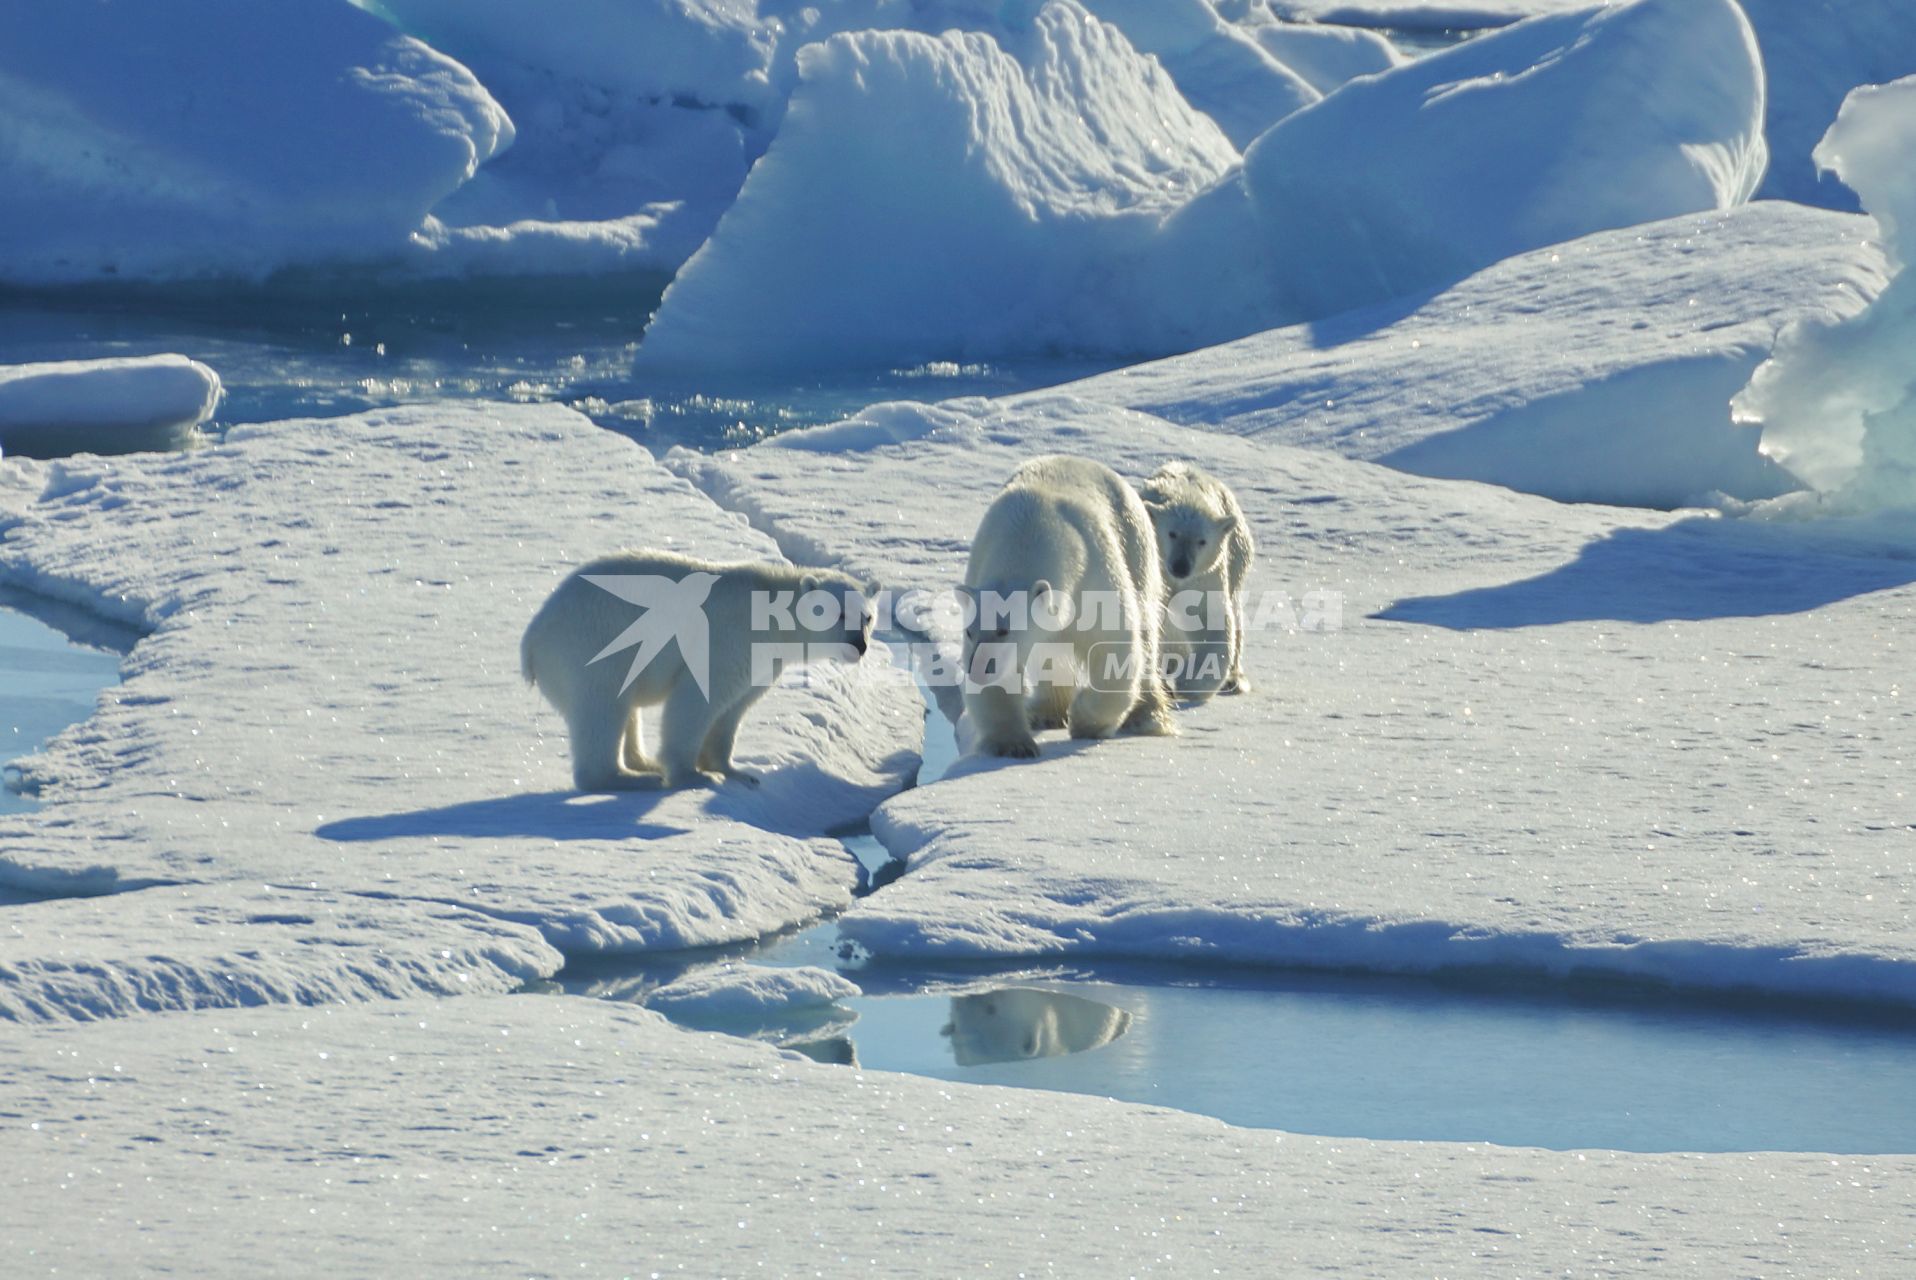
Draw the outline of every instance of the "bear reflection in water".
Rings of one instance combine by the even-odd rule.
[[[1127,1030],[1132,1016],[1125,1010],[1080,997],[1036,989],[1010,988],[951,998],[950,1021],[943,1029],[959,1066],[1018,1061],[1083,1052],[1111,1043]]]

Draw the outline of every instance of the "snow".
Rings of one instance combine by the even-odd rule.
[[[1282,122],[1246,152],[1243,178],[1276,289],[1304,316],[1324,315],[1455,279],[1514,254],[1600,230],[1740,204],[1752,194],[1765,169],[1763,72],[1747,21],[1733,0],[1637,0],[1631,3],[1535,18],[1344,88]]]
[[[1916,188],[1908,160],[1916,141],[1916,76],[1884,85],[1852,92],[1816,152],[1816,159],[1854,189],[1876,221],[1895,276],[1866,311],[1831,322],[1803,322],[1788,331],[1737,402],[1738,413],[1761,426],[1765,452],[1842,508],[1916,507],[1916,377],[1908,359],[1916,334]]]
[[[632,1272],[732,1275],[758,1272],[941,1276],[1054,1269],[1061,1274],[1188,1275],[1198,1265],[1233,1274],[1529,1275],[1559,1271],[1571,1257],[1596,1274],[1630,1274],[1674,1258],[1704,1274],[1894,1272],[1906,1256],[1916,1167],[1907,1157],[1648,1155],[1346,1140],[1237,1129],[1202,1117],[1085,1097],[977,1087],[805,1062],[767,1046],[677,1030],[650,1012],[591,999],[478,998],[369,1007],[198,1013],[0,1038],[0,1085],[10,1102],[0,1241],[19,1276],[182,1271],[219,1278],[281,1271],[290,1257],[312,1273],[444,1275]]]
[[[1096,16],[1120,28],[1136,51],[1156,57],[1189,103],[1214,119],[1238,149],[1246,146],[1274,122],[1320,99],[1323,93],[1259,41],[1218,17],[1208,0],[1085,0],[1085,7]]]
[[[16,285],[202,276],[259,276],[285,266],[396,256],[428,210],[513,140],[509,117],[463,66],[338,0],[288,0],[265,9],[249,0],[178,0],[163,7],[120,1],[81,5],[14,5],[0,19],[0,185],[10,193],[0,212],[0,281]]]
[[[364,5],[439,49],[474,66],[508,60],[539,69],[558,70],[609,92],[656,101],[687,100],[699,109],[762,108],[768,88],[774,35],[747,0],[583,0],[569,5],[562,21],[538,0],[370,0]]]
[[[80,605],[146,631],[93,716],[20,765],[43,808],[0,818],[0,885],[39,893],[104,892],[159,882],[242,882],[440,902],[528,925],[564,951],[711,945],[756,937],[846,905],[858,875],[854,858],[824,832],[855,822],[912,775],[923,707],[909,683],[886,677],[882,652],[809,683],[773,690],[744,724],[738,752],[765,784],[640,798],[573,795],[562,723],[520,679],[517,648],[525,621],[566,571],[591,555],[646,542],[720,559],[768,558],[773,546],[664,471],[641,449],[556,406],[434,406],[322,421],[233,428],[223,444],[190,453],[10,463],[39,479],[39,500],[8,522],[0,547],[0,582]]]
[[[225,884],[159,887],[101,898],[68,899],[8,906],[0,920],[0,1021],[39,1022],[117,1018],[152,1012],[511,992],[527,980],[554,974],[563,958],[532,929],[452,906],[315,891]]]
[[[115,445],[152,448],[184,443],[194,428],[212,415],[221,395],[220,378],[210,367],[181,355],[64,361],[0,366],[0,448],[10,452],[68,451],[77,448],[107,449]]]
[[[1097,282],[1120,247],[1149,234],[1157,219],[1233,164],[1237,151],[1211,121],[1187,105],[1163,70],[1069,0],[1055,0],[1003,45],[984,33],[949,32],[937,38],[898,30],[839,35],[799,51],[800,81],[778,135],[712,237],[672,282],[640,348],[640,368],[791,367],[887,362],[901,365],[1079,343],[1080,323],[1100,314]],[[1095,323],[1123,329],[1140,322],[1115,312]]]
[[[1718,214],[1693,216],[1597,235],[1509,259],[1433,296],[1389,303],[1317,324],[1290,327],[1074,384],[1072,393],[1196,426],[1336,452],[1433,476],[1489,481],[1564,500],[1668,507],[1701,501],[1713,492],[1760,499],[1796,486],[1792,478],[1758,455],[1758,434],[1733,422],[1728,404],[1788,323],[1853,317],[1884,285],[1885,267],[1861,218],[1762,202]]]
[[[1309,23],[1272,20],[1247,26],[1246,32],[1267,52],[1323,94],[1329,93],[1356,76],[1380,73],[1402,64],[1407,59],[1382,35],[1365,29]]]
[[[1900,744],[1916,725],[1887,675],[1908,667],[1903,616],[1916,600],[1916,566],[1853,532],[1553,503],[1486,486],[1409,477],[1379,466],[1187,428],[1061,394],[926,409],[915,440],[895,421],[854,456],[790,446],[672,462],[796,552],[932,591],[957,579],[977,516],[1021,458],[1052,451],[1087,452],[1140,479],[1168,457],[1190,457],[1237,489],[1260,547],[1248,667],[1258,691],[1183,714],[1181,738],[1067,746],[1053,736],[1040,763],[995,767],[976,758],[879,808],[873,831],[910,870],[841,918],[840,933],[891,960],[1072,954],[1418,971],[1480,966],[1614,976],[1691,986],[1916,1001],[1916,949],[1909,932],[1916,839],[1898,814],[1908,794]],[[874,489],[895,499],[875,509],[858,496]]]

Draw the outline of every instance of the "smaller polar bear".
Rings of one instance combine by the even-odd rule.
[[[1187,461],[1165,463],[1140,489],[1155,529],[1158,550],[1166,579],[1168,608],[1163,645],[1179,696],[1202,702],[1217,693],[1247,693],[1252,688],[1243,668],[1244,633],[1243,594],[1255,552],[1250,529],[1232,489]]]
[[[576,787],[584,792],[672,788],[724,776],[756,786],[758,778],[732,764],[732,752],[741,720],[782,671],[823,659],[857,663],[870,645],[875,590],[842,573],[774,564],[705,562],[662,550],[620,552],[585,564],[567,575],[534,616],[521,641],[522,674],[566,718]],[[640,708],[661,707],[657,762],[644,753]]]
[[[1023,464],[985,512],[974,539],[964,581],[968,618],[965,646],[965,706],[981,753],[1021,759],[1039,755],[1033,730],[1066,727],[1077,738],[1105,738],[1121,730],[1158,736],[1177,733],[1158,655],[1163,588],[1148,514],[1133,488],[1108,466],[1083,458],[1048,455]]]

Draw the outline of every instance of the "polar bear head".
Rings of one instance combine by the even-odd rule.
[[[880,589],[876,583],[865,584],[843,573],[808,572],[799,579],[792,616],[807,644],[821,647],[818,651],[856,664],[869,649],[877,614],[876,603]]]
[[[1216,571],[1235,522],[1227,513],[1208,509],[1206,504],[1182,500],[1146,504],[1152,519],[1162,567],[1171,585]]]

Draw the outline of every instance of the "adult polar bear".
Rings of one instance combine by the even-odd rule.
[[[759,779],[732,763],[739,723],[780,672],[824,659],[857,663],[868,650],[874,620],[871,598],[878,590],[842,573],[778,564],[706,562],[667,551],[639,550],[607,556],[576,568],[560,583],[530,622],[521,643],[522,673],[566,719],[576,787],[589,792],[673,788],[726,777],[754,786]],[[657,761],[644,753],[640,708],[661,707]]]
[[[1113,469],[1088,459],[1053,454],[1022,465],[988,508],[974,538],[964,582],[969,602],[965,658],[965,702],[980,752],[1019,759],[1039,755],[1034,730],[1066,726],[1075,738],[1104,738],[1122,730],[1158,736],[1177,733],[1158,653],[1164,606],[1162,576],[1152,522],[1138,494]],[[1045,619],[1063,619],[1055,630]]]

